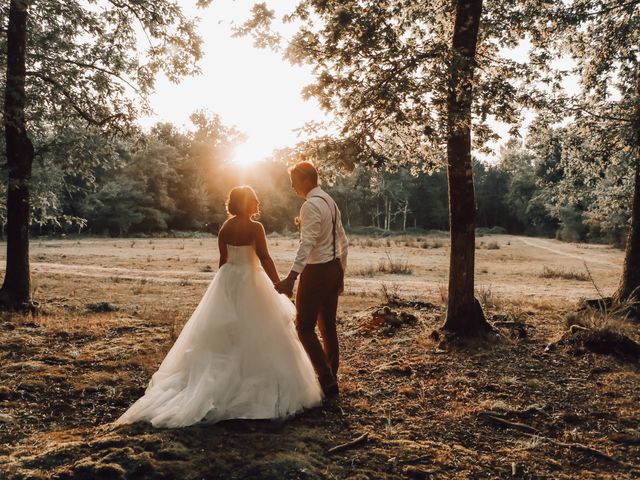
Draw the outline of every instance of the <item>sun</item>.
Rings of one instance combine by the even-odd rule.
[[[269,155],[268,148],[258,142],[248,139],[247,141],[235,147],[231,160],[233,164],[241,166],[249,166],[254,164],[259,161],[264,160]]]

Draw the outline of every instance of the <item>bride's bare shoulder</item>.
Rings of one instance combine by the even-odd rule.
[[[262,223],[256,220],[251,220],[251,225],[252,223],[253,228],[260,230],[264,230],[264,227]]]
[[[225,221],[221,226],[218,232],[218,236],[220,237],[228,235],[229,232],[233,230],[234,226],[233,223],[233,218],[230,218]]]

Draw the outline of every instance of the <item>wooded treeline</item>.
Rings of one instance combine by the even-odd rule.
[[[222,124],[218,116],[197,112],[192,117],[193,128],[184,129],[162,122],[138,137],[137,141],[123,140],[118,143],[117,154],[108,165],[102,164],[88,177],[66,173],[59,168],[64,151],[48,151],[33,166],[38,189],[32,193],[32,234],[84,233],[115,236],[173,231],[214,231],[225,218],[224,201],[230,187],[243,183],[254,185],[261,199],[261,219],[268,231],[286,232],[295,229],[293,222],[300,204],[290,188],[286,164],[295,154],[292,149],[277,152],[270,160],[243,167],[229,161],[235,144],[242,140],[239,132]],[[623,172],[607,171],[596,182],[581,170],[571,167],[578,159],[574,144],[581,139],[573,127],[551,128],[535,122],[526,141],[511,139],[500,150],[497,163],[473,161],[478,227],[506,233],[551,236],[568,241],[592,241],[623,245],[629,219],[629,200],[633,187]],[[339,203],[347,229],[352,231],[399,232],[415,229],[448,230],[447,181],[444,169],[416,175],[405,169],[392,171],[357,168],[351,172],[332,170],[325,172],[329,181],[325,186]],[[6,222],[6,207],[2,201],[0,211],[2,223]],[[90,156],[94,153],[88,147],[84,154]],[[100,144],[98,136],[90,145]]]

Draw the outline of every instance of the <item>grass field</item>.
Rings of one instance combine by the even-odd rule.
[[[31,249],[34,296],[42,305],[39,317],[5,316],[0,323],[0,478],[190,478],[443,478],[638,478],[640,474],[640,377],[637,364],[621,358],[584,352],[562,342],[553,350],[544,350],[567,330],[566,316],[576,309],[578,300],[609,293],[617,286],[624,252],[601,245],[568,244],[545,239],[498,235],[477,238],[476,277],[477,295],[491,321],[520,325],[518,331],[502,327],[502,338],[492,344],[442,351],[430,334],[441,325],[446,289],[449,248],[447,236],[427,235],[420,237],[352,237],[345,293],[340,302],[341,379],[342,395],[337,405],[309,411],[283,422],[233,421],[174,430],[156,430],[144,424],[113,429],[109,426],[141,393],[218,268],[216,238],[151,238],[117,239],[94,238],[34,240]],[[297,246],[297,239],[272,235],[268,243],[281,276],[287,273]],[[402,300],[388,305],[393,312],[414,316],[414,321],[389,327],[376,322],[378,311],[393,296]],[[615,328],[638,340],[637,325],[615,320]],[[328,450],[364,434],[367,439],[333,453]],[[610,318],[592,318],[592,322],[613,322]]]
[[[117,292],[119,283],[133,284],[143,299],[155,293],[154,286],[176,284],[187,287],[206,284],[217,270],[218,256],[215,237],[190,239],[94,239],[34,241],[31,252],[36,295],[49,296],[53,290],[64,286],[64,280],[92,279],[80,283],[73,295],[81,304],[105,289],[108,297],[111,284]],[[547,239],[495,235],[478,237],[476,253],[476,286],[490,289],[497,294],[509,297],[574,299],[581,296],[593,296],[598,294],[587,274],[585,261],[597,286],[606,292],[615,287],[621,270],[622,252],[602,245],[569,244]],[[347,285],[347,293],[371,295],[378,292],[382,283],[395,284],[404,296],[437,297],[447,281],[449,247],[447,238],[442,236],[380,238],[356,237],[351,239]],[[269,239],[271,253],[281,275],[287,275],[298,241],[294,238],[274,236]],[[182,288],[189,297],[191,291],[197,297],[202,290],[195,288]],[[99,284],[100,290],[92,289]]]

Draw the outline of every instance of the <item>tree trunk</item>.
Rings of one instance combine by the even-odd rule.
[[[9,20],[7,32],[7,69],[4,105],[5,119],[6,154],[9,177],[7,200],[7,249],[6,268],[3,286],[0,292],[0,304],[5,308],[13,310],[23,308],[30,302],[29,235],[29,209],[30,201],[29,188],[34,152],[32,143],[27,135],[24,112],[26,100],[25,89],[27,16],[28,0],[11,0],[9,10]]]
[[[408,199],[405,199],[404,203],[403,212],[403,232],[406,231],[407,222],[408,210]]]
[[[391,201],[389,197],[385,195],[385,214],[384,229],[387,231],[391,230],[390,229],[391,217]]]
[[[640,301],[640,71],[637,78],[636,95],[636,109],[634,121],[635,139],[635,143],[634,190],[631,214],[631,224],[626,243],[622,277],[618,288],[613,296],[616,301],[621,302],[632,300],[638,302]]]
[[[374,226],[377,228],[380,228],[380,211],[379,202],[380,201],[376,200],[376,209]]]
[[[473,95],[472,88],[480,19],[482,12],[482,0],[457,0],[456,5],[456,13],[452,43],[453,58],[451,60],[447,109],[448,123],[447,164],[451,244],[447,312],[444,329],[461,336],[473,336],[480,335],[490,328],[483,314],[481,306],[474,296],[475,227],[476,213],[471,156],[471,111]]]

